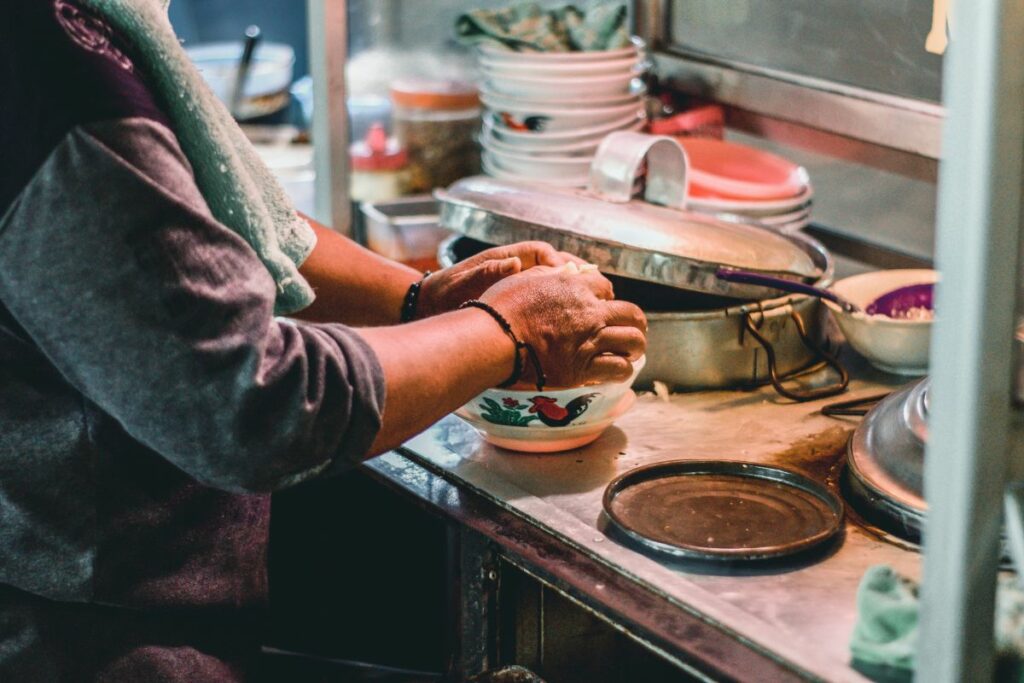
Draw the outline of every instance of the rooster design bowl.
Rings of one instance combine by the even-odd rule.
[[[595,384],[575,388],[538,391],[534,389],[488,389],[455,412],[479,431],[485,440],[504,448],[533,452],[550,452],[576,448],[596,440],[605,429],[632,405],[635,396],[630,387],[644,364],[644,357],[634,362],[633,375],[625,382]]]

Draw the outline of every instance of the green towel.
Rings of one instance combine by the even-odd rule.
[[[898,680],[902,678],[900,671],[909,679],[913,670],[918,634],[918,587],[914,582],[899,575],[890,567],[882,565],[869,568],[859,586],[857,596],[858,618],[851,640],[850,649],[855,665],[876,680]]]
[[[889,566],[881,565],[869,568],[862,579],[857,594],[858,619],[851,639],[850,646],[854,667],[874,680],[887,682],[910,681],[913,676],[919,632],[919,590],[916,582],[900,575]],[[1017,680],[1024,683],[1018,664],[1024,653],[1024,594],[1012,579],[1000,578],[997,591],[995,632],[997,649],[1000,654],[1001,680]]]
[[[520,4],[497,10],[475,10],[458,17],[455,26],[456,36],[461,43],[468,45],[484,43],[499,44],[516,51],[560,52],[569,51],[598,51],[628,47],[631,43],[627,24],[628,14],[626,5],[618,2],[602,2],[583,10],[573,5],[548,9],[544,9],[538,2]]]
[[[131,43],[135,62],[147,76],[194,171],[198,187],[216,219],[236,232],[253,247],[277,284],[275,311],[279,314],[291,313],[309,305],[314,299],[313,291],[297,269],[316,245],[316,237],[308,223],[299,217],[283,190],[261,160],[227,109],[210,90],[178,41],[167,15],[168,0],[82,0],[85,4],[101,15]]]

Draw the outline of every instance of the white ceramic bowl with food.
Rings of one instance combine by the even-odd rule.
[[[487,117],[495,128],[527,133],[534,132],[552,132],[573,131],[600,126],[626,119],[631,116],[638,119],[644,116],[645,110],[639,102],[611,107],[583,108],[575,109],[529,105],[509,106],[494,109],[488,108]]]
[[[479,57],[494,62],[516,64],[520,63],[543,64],[575,64],[632,58],[636,59],[641,54],[636,45],[616,49],[599,51],[541,52],[517,51],[495,45],[480,45],[477,49]]]
[[[581,447],[597,439],[613,422],[630,408],[636,398],[631,386],[646,360],[642,357],[634,363],[633,375],[626,381],[602,383],[568,389],[546,389],[538,392],[536,388],[488,389],[455,412],[478,430],[486,441],[507,449],[528,452],[557,452]]]
[[[583,62],[541,62],[498,60],[482,57],[479,61],[480,70],[486,78],[520,77],[551,77],[572,78],[590,76],[602,76],[632,73],[637,76],[642,70],[644,65],[635,57],[626,56],[626,58],[595,60]]]
[[[514,174],[539,180],[558,179],[568,177],[583,177],[588,176],[593,157],[582,156],[534,155],[502,152],[494,149],[485,149],[483,153],[487,154],[489,164],[497,168]]]
[[[517,147],[523,152],[538,151],[549,148],[588,142],[600,142],[609,134],[616,131],[638,131],[646,125],[646,119],[631,115],[607,124],[571,131],[543,132],[523,132],[500,128],[496,128],[485,121],[485,127],[495,139],[510,146]]]
[[[894,374],[916,376],[927,374],[932,319],[896,319],[881,315],[869,315],[863,312],[849,313],[830,301],[825,302],[850,345],[878,368]],[[937,271],[925,269],[902,269],[877,271],[856,275],[836,282],[831,288],[836,294],[863,309],[882,295],[908,285],[938,282]]]
[[[484,82],[487,89],[512,97],[524,97],[540,99],[549,98],[561,98],[578,96],[603,97],[628,94],[632,91],[635,75],[631,71],[621,74],[573,77],[513,77],[509,76],[493,77],[484,76]]]

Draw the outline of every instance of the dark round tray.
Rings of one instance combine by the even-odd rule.
[[[603,503],[605,512],[616,529],[644,548],[676,558],[723,561],[747,561],[773,559],[802,552],[827,541],[841,530],[844,513],[842,500],[825,486],[806,477],[783,469],[751,463],[720,461],[671,461],[631,470],[612,481],[605,491]]]

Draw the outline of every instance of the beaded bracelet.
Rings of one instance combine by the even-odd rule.
[[[413,283],[409,288],[404,298],[400,316],[400,322],[403,323],[411,322],[415,318],[417,306],[421,289],[424,282],[431,275],[431,271],[427,270],[423,275],[421,279]]]
[[[507,319],[487,303],[475,299],[467,301],[459,306],[460,310],[465,308],[474,307],[485,311],[496,321],[503,331],[513,342],[515,349],[515,353],[513,371],[509,378],[499,385],[499,388],[507,388],[518,382],[522,375],[523,369],[523,363],[521,352],[525,351],[526,355],[534,369],[536,376],[536,386],[538,391],[542,391],[546,383],[546,377],[544,373],[538,356],[532,345],[519,340]]]

